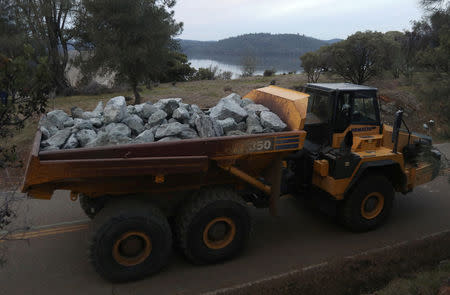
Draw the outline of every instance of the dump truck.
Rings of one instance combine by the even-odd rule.
[[[73,201],[79,199],[82,208],[92,220],[89,257],[96,271],[107,280],[121,282],[139,279],[157,272],[167,264],[174,244],[181,250],[187,259],[196,264],[210,264],[233,258],[240,253],[249,240],[252,224],[249,206],[269,208],[272,215],[277,215],[277,204],[281,194],[314,196],[313,192],[318,191],[336,203],[338,219],[342,224],[355,231],[367,231],[382,225],[390,216],[395,192],[408,193],[416,186],[432,180],[438,174],[440,154],[432,148],[430,138],[401,128],[403,120],[401,110],[397,113],[392,127],[381,122],[376,88],[343,83],[333,84],[307,84],[303,92],[272,86],[256,89],[244,96],[276,113],[287,125],[287,131],[271,133],[192,139],[186,140],[51,151],[39,151],[41,132],[37,131],[29,159],[22,191],[35,199],[51,199],[54,190],[68,190]]]

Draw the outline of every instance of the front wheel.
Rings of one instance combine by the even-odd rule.
[[[343,225],[354,231],[366,231],[374,229],[385,223],[391,214],[395,192],[392,185],[384,176],[376,175],[369,175],[360,180],[347,196],[339,208],[339,217]]]
[[[157,272],[168,263],[172,247],[172,233],[167,219],[159,209],[145,202],[123,200],[109,204],[94,217],[93,224],[93,233],[89,249],[91,262],[98,273],[111,282],[125,282],[140,279]]]

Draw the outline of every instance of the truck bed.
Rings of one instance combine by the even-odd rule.
[[[167,142],[159,142],[51,151],[39,151],[41,136],[40,130],[36,133],[23,184],[22,191],[36,198],[50,199],[54,190],[61,189],[98,195],[173,189],[191,186],[198,187],[209,183],[226,182],[231,176],[221,168],[232,165],[255,177],[259,176],[276,156],[301,149],[307,133],[302,130],[304,117],[303,111],[307,102],[307,96],[298,92],[297,98],[289,89],[290,99],[279,97],[280,90],[270,87],[269,91],[273,90],[278,91],[274,98],[270,100],[272,109],[286,122],[292,131],[241,136],[232,136],[192,139]],[[265,104],[257,99],[268,99],[268,94],[263,92],[263,95],[257,93],[251,98],[260,103]],[[299,119],[291,120],[296,113]],[[302,101],[300,111],[298,99]],[[276,103],[277,99],[282,103]]]

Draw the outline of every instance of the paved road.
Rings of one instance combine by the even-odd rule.
[[[332,219],[308,208],[304,202],[292,198],[284,199],[281,203],[280,218],[271,218],[267,210],[252,210],[255,221],[255,231],[248,248],[239,258],[223,264],[201,267],[190,265],[176,251],[169,266],[158,275],[138,282],[119,285],[113,285],[101,279],[91,267],[86,258],[86,249],[88,234],[85,218],[77,203],[71,202],[67,193],[58,192],[51,201],[25,200],[19,202],[22,219],[16,224],[46,225],[71,221],[80,221],[72,226],[64,225],[57,230],[42,228],[27,241],[10,241],[0,244],[0,247],[7,247],[8,261],[0,270],[0,294],[101,294],[196,294],[251,281],[306,266],[323,262],[328,259],[356,254],[363,251],[421,237],[428,234],[450,229],[450,185],[447,177],[439,177],[432,182],[416,189],[413,193],[406,196],[397,195],[394,211],[391,221],[381,229],[369,233],[357,234],[351,233],[334,224]]]

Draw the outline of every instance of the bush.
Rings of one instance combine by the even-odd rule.
[[[233,75],[234,74],[230,71],[224,71],[222,72],[218,75],[218,79],[225,80],[231,80]]]
[[[219,71],[217,66],[213,67],[212,65],[208,68],[199,68],[195,74],[194,74],[192,79],[195,80],[216,80],[218,77],[218,71]]]
[[[264,77],[269,77],[275,75],[276,71],[275,69],[266,69],[263,74]]]

